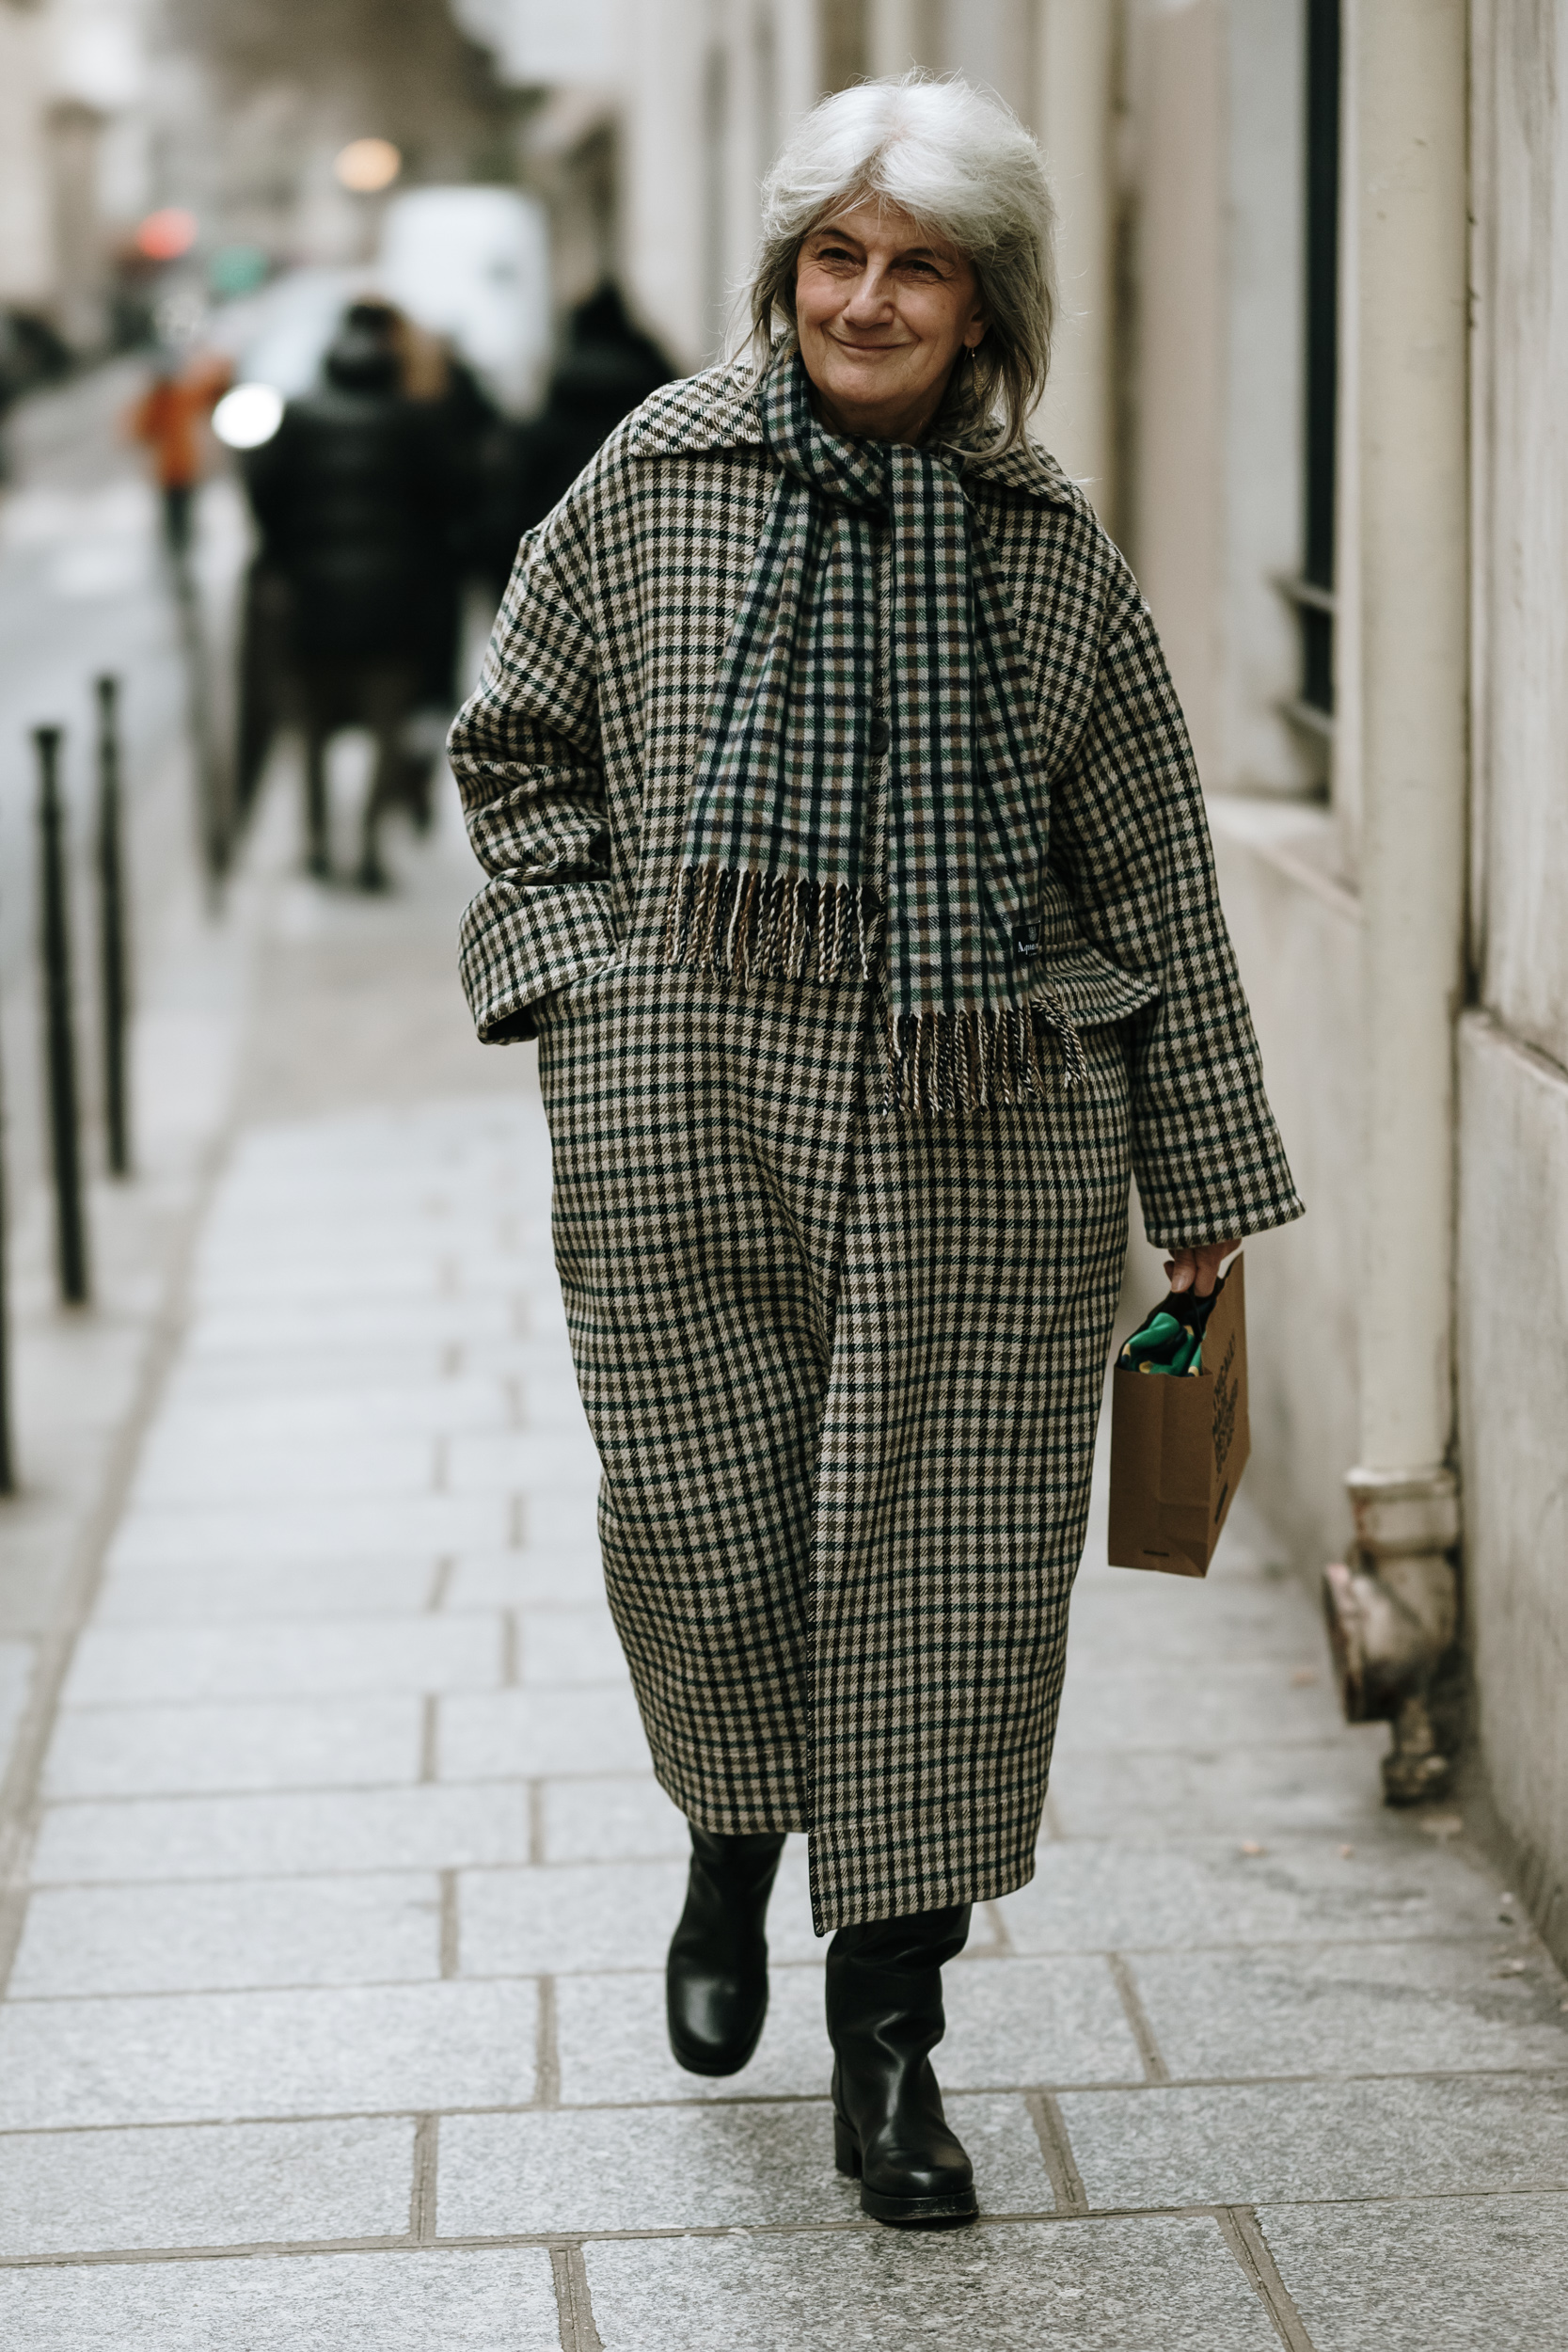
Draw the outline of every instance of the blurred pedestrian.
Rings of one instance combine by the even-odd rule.
[[[131,437],[150,449],[154,478],[161,494],[165,544],[177,568],[186,565],[191,549],[194,497],[207,468],[208,447],[205,423],[232,379],[231,364],[220,354],[201,354],[182,361],[167,352],[159,357],[150,385],[129,413],[126,422]]]
[[[439,574],[432,578],[425,606],[427,635],[420,700],[440,714],[442,734],[459,698],[456,674],[461,640],[463,595],[468,579],[480,566],[482,533],[490,524],[491,495],[505,422],[473,371],[444,341],[387,301],[366,299],[350,307],[344,324],[383,339],[397,359],[399,387],[406,400],[424,405],[445,477],[447,519]]]
[[[386,878],[379,847],[382,820],[392,807],[408,802],[411,772],[404,731],[422,696],[432,633],[448,589],[448,548],[454,495],[441,436],[430,406],[404,397],[398,356],[381,325],[350,314],[325,358],[322,389],[287,404],[277,435],[245,459],[245,479],[262,538],[261,564],[287,584],[291,648],[306,733],[308,855],[310,871],[325,878],[330,868],[325,757],[332,735],[347,726],[364,726],[375,739],[375,767],[364,815],[358,879],[363,888],[382,887]]]
[[[0,306],[0,487],[10,478],[10,453],[5,427],[10,409],[23,396],[42,385],[58,380],[70,372],[72,355],[55,328],[43,318]]]
[[[486,881],[465,921],[464,972],[482,1038],[534,1036],[554,1153],[554,1232],[579,1382],[603,1466],[600,1522],[607,1582],[660,1781],[691,1820],[690,1886],[667,1964],[670,2039],[684,2067],[721,2076],[748,2062],[767,2010],[765,1910],[785,1833],[808,1831],[814,1921],[825,1933],[836,2155],[871,2215],[900,2225],[961,2220],[977,2210],[970,2161],[945,2121],[929,2055],[944,2030],[942,1969],[965,1945],[972,1907],[1030,1879],[1065,1665],[1069,1596],[1085,1538],[1094,1438],[1126,1242],[1130,1166],[1174,1284],[1208,1295],[1236,1238],[1299,1216],[1219,906],[1198,777],[1147,607],[1084,496],[1024,432],[1046,378],[1052,315],[1051,206],[1034,141],[1001,103],[952,80],[847,89],[809,116],[770,174],[752,309],[754,356],[657,392],[611,440],[529,546],[451,749]]]
[[[616,425],[656,389],[672,379],[673,370],[657,343],[632,324],[618,288],[608,280],[570,313],[564,345],[551,376],[542,413],[515,431],[509,483],[494,507],[499,530],[492,534],[493,563],[502,587],[523,533],[536,527],[562,499]]]

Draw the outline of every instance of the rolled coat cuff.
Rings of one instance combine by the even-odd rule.
[[[531,1009],[557,989],[602,968],[613,957],[617,945],[609,882],[528,882],[503,873],[489,880],[467,908],[460,932],[460,972],[481,1042],[509,1043],[536,1036],[538,1026]]]
[[[1249,1153],[1234,1153],[1229,1168],[1217,1153],[1210,1162],[1209,1177],[1176,1178],[1167,1156],[1133,1149],[1133,1163],[1147,1239],[1153,1248],[1172,1248],[1259,1235],[1299,1219],[1307,1211],[1291,1182],[1276,1137],[1261,1128]],[[1188,1160],[1187,1167],[1205,1165],[1202,1160]]]

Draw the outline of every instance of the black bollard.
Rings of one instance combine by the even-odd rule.
[[[39,770],[40,952],[45,1011],[45,1054],[56,1213],[56,1248],[59,1292],[64,1304],[85,1304],[88,1295],[86,1237],[82,1200],[70,950],[68,885],[64,844],[64,813],[59,794],[58,764],[62,732],[57,726],[34,729]]]
[[[198,801],[198,830],[210,909],[216,914],[221,904],[221,889],[230,860],[230,816],[226,785],[220,761],[198,582],[188,552],[175,561],[174,573],[177,607],[185,672],[189,729]]]
[[[110,675],[96,680],[98,710],[98,827],[97,850],[106,1154],[110,1173],[123,1178],[130,1170],[129,1114],[126,1064],[126,1037],[129,996],[121,844],[121,815],[118,707],[119,680]]]

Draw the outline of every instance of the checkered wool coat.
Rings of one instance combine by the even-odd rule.
[[[1044,1097],[960,1116],[879,1116],[883,1049],[875,985],[763,979],[735,987],[665,963],[664,925],[710,692],[776,484],[747,370],[732,366],[665,387],[627,421],[518,556],[478,691],[454,723],[451,751],[485,881],[463,926],[463,974],[482,1039],[536,1038],[555,1164],[555,1242],[582,1396],[603,1462],[600,1521],[608,1585],[661,1782],[694,1821],[720,1832],[809,1829],[817,1929],[993,1897],[1029,1879],[1062,1683],[1069,1593],[1085,1534],[1092,1443],[1123,1259],[1131,1165],[1153,1242],[1177,1245],[1259,1232],[1298,1215],[1216,895],[1198,781],[1152,626],[1130,573],[1075,487],[1033,446],[968,468],[965,480],[1007,585],[1032,679],[1052,846],[1040,884],[1040,974],[1078,1023],[1087,1072],[1069,1089],[1061,1041],[1043,1031]]]

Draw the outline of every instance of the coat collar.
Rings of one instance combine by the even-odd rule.
[[[764,437],[757,403],[758,378],[746,361],[736,361],[677,381],[657,390],[638,411],[628,434],[628,453],[634,456],[689,454],[763,445]],[[1031,440],[995,457],[971,457],[963,467],[964,478],[990,483],[1024,492],[1045,503],[1071,507],[1078,495],[1055,460]]]

